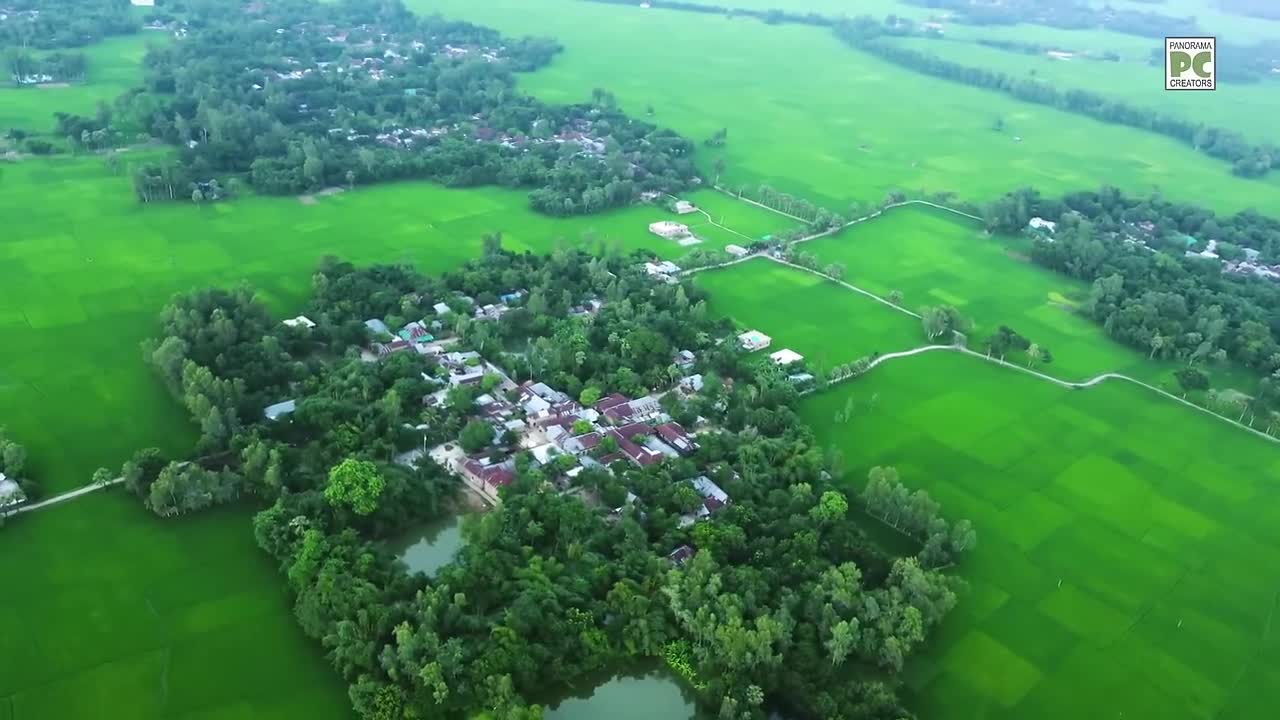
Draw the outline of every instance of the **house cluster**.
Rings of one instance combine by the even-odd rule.
[[[429,326],[427,320],[409,322],[401,328],[393,332],[381,319],[369,319],[363,323],[375,339],[369,349],[375,357],[384,357],[393,353],[412,350],[422,354],[433,354],[433,348],[430,344],[436,339],[431,329],[439,331],[443,326],[440,320],[431,321]]]
[[[678,276],[681,271],[680,267],[669,261],[660,261],[658,262],[645,262],[644,267],[647,274],[654,279],[673,284],[678,282]]]

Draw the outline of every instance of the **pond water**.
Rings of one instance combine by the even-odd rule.
[[[408,567],[411,573],[421,573],[429,576],[453,560],[462,543],[461,528],[462,517],[458,514],[451,514],[425,524],[403,535],[391,548]]]
[[[694,705],[677,682],[666,671],[656,670],[651,672],[619,675],[593,688],[584,696],[567,698],[554,705],[549,705],[545,713],[546,720],[691,720],[695,714]]]

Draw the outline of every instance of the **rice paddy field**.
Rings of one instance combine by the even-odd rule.
[[[182,410],[171,401],[142,363],[139,343],[152,332],[160,308],[173,294],[204,286],[249,282],[280,315],[298,311],[309,293],[311,273],[322,256],[333,254],[358,263],[410,262],[429,272],[445,271],[479,255],[482,234],[501,231],[507,249],[545,251],[559,245],[616,245],[625,250],[648,249],[666,258],[678,258],[689,250],[647,232],[648,223],[676,217],[659,207],[643,206],[586,218],[552,219],[529,211],[524,193],[496,189],[452,190],[426,183],[386,185],[320,198],[311,206],[292,198],[245,198],[229,203],[196,207],[186,203],[143,207],[133,198],[126,179],[110,175],[98,158],[64,158],[0,164],[0,216],[19,219],[0,240],[0,419],[30,451],[35,472],[53,492],[83,485],[97,465],[116,465],[138,448],[155,444],[176,455],[194,440]],[[688,197],[760,235],[786,228],[793,221],[703,190]],[[702,234],[703,215],[681,217]],[[737,239],[715,237],[703,245],[712,248]]]
[[[53,129],[55,112],[89,115],[94,114],[98,102],[112,103],[117,97],[138,84],[141,74],[141,63],[149,45],[171,42],[168,34],[143,32],[129,36],[113,37],[77,51],[86,54],[87,71],[86,80],[62,87],[32,87],[16,88],[7,83],[0,87],[0,133],[19,128],[34,134],[43,134]]]
[[[1063,60],[1044,55],[1032,56],[971,43],[919,38],[895,39],[896,44],[962,64],[1005,73],[1012,78],[1034,77],[1059,89],[1079,89],[1101,94],[1135,105],[1193,121],[1235,130],[1255,142],[1280,143],[1280,128],[1274,119],[1280,111],[1280,74],[1252,84],[1222,82],[1214,93],[1166,92],[1163,86],[1163,64],[1149,64],[1150,50],[1160,44],[1134,38],[1111,44],[1132,47],[1134,39],[1141,48],[1122,55],[1122,62],[1106,62],[1080,57]],[[1072,44],[1071,33],[1058,33],[1052,40],[1047,37],[1042,41],[1068,52],[1089,51],[1088,44],[1079,48]],[[1021,134],[1021,128],[1015,123],[1006,123],[1005,133]],[[1229,57],[1224,57],[1220,64],[1229,63]]]
[[[1158,187],[1165,196],[1202,203],[1222,212],[1269,205],[1280,191],[1280,174],[1252,181],[1232,176],[1229,165],[1162,136],[1100,122],[900,69],[842,44],[826,29],[793,25],[769,25],[747,18],[562,0],[411,0],[410,6],[495,27],[507,33],[555,36],[566,48],[549,66],[522,79],[522,88],[550,102],[581,102],[598,86],[614,92],[625,110],[641,114],[652,104],[655,121],[700,142],[722,127],[729,129],[724,149],[698,153],[708,172],[718,154],[726,161],[723,184],[753,189],[762,183],[844,212],[850,200],[880,201],[891,189],[953,191],[970,200],[987,200],[1020,185],[1033,185],[1050,194],[1095,188],[1104,182],[1141,194]],[[990,130],[996,116],[1018,129],[1019,138]]]
[[[118,490],[93,495],[13,521],[3,528],[0,574],[4,577],[4,602],[0,604],[0,717],[4,720],[346,720],[352,717],[344,683],[331,671],[318,646],[303,636],[293,617],[282,581],[271,561],[255,547],[247,509],[225,508],[175,520],[161,520],[144,511],[136,500]]]
[[[696,285],[710,293],[709,307],[712,312],[728,317],[745,330],[754,329],[772,337],[772,344],[765,354],[787,347],[805,356],[809,368],[827,370],[863,357],[908,349],[925,344],[925,336],[920,321],[819,277],[762,258],[695,275]]]
[[[956,572],[969,583],[957,610],[909,667],[910,705],[930,720],[1121,718],[1270,718],[1280,697],[1280,641],[1273,626],[1280,584],[1280,534],[1276,511],[1280,458],[1274,445],[1133,386],[1111,383],[1075,392],[952,352],[892,360],[859,379],[806,399],[802,412],[823,443],[843,450],[850,490],[860,489],[871,466],[894,465],[909,488],[926,488],[951,519],[971,518],[978,532],[979,546],[963,558]],[[832,420],[851,401],[856,411],[846,424]]]
[[[832,236],[805,243],[801,248],[817,256],[822,266],[835,261],[846,265],[846,281],[882,296],[896,289],[904,294],[903,305],[914,310],[941,303],[955,306],[973,324],[970,346],[978,350],[1000,325],[1007,325],[1052,353],[1053,361],[1036,369],[1070,381],[1082,381],[1106,372],[1117,372],[1155,383],[1165,380],[1176,365],[1149,359],[1147,355],[1110,340],[1097,324],[1075,310],[1087,298],[1089,285],[1033,264],[1028,260],[1026,239],[987,236],[978,222],[927,207],[911,206],[892,210],[877,218]],[[1217,384],[1240,383],[1251,389],[1253,383],[1228,368],[1214,369]]]

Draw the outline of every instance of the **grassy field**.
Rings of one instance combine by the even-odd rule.
[[[523,193],[491,189],[457,191],[425,183],[386,185],[323,198],[311,207],[291,198],[251,198],[199,208],[186,203],[145,207],[133,200],[126,179],[109,176],[99,158],[29,160],[0,166],[0,217],[22,218],[0,238],[0,419],[32,453],[35,473],[54,491],[84,484],[96,466],[117,464],[137,447],[156,445],[176,454],[193,440],[183,414],[143,366],[138,343],[152,332],[159,308],[175,293],[206,285],[250,282],[279,313],[296,312],[309,292],[311,273],[320,258],[329,253],[360,263],[409,261],[429,272],[448,270],[479,254],[481,235],[501,230],[507,249],[546,251],[557,245],[606,242],[630,250],[644,248],[674,259],[688,251],[648,233],[648,223],[675,216],[660,208],[644,206],[593,217],[556,220],[528,211]],[[705,191],[688,196],[756,232],[781,229],[792,221]],[[684,218],[692,224],[705,220],[700,215]]]
[[[696,284],[711,294],[710,309],[715,313],[729,318],[742,327],[761,331],[773,339],[769,352],[789,348],[805,356],[809,368],[829,370],[836,365],[848,363],[861,357],[903,350],[925,344],[925,336],[920,322],[819,277],[763,259],[754,259],[746,263],[695,275]]]
[[[1276,511],[1280,458],[1274,446],[1202,414],[1190,411],[1133,386],[1110,384],[1074,392],[970,358],[941,353],[892,361],[859,380],[807,399],[802,412],[824,443],[843,450],[850,489],[860,488],[871,465],[895,465],[908,486],[926,488],[951,518],[972,518],[979,535],[979,547],[963,559],[958,573],[970,583],[955,614],[909,671],[915,709],[932,720],[956,718],[1070,720],[1086,717],[1164,720],[1212,717],[1269,718],[1280,697],[1280,644],[1272,628],[1280,576],[1280,534]],[[856,412],[845,425],[832,420],[852,398]]]
[[[99,101],[110,103],[117,97],[138,84],[140,77],[140,66],[149,44],[170,42],[170,37],[163,33],[144,33],[128,36],[110,38],[81,50],[87,56],[88,70],[85,81],[64,87],[40,88],[36,87],[16,88],[8,84],[0,87],[0,132],[6,132],[12,128],[19,128],[34,133],[47,133],[54,127],[54,113],[58,111],[92,116]]]
[[[910,72],[849,48],[824,29],[791,25],[770,26],[751,19],[560,0],[412,0],[411,6],[493,26],[509,33],[555,36],[566,49],[549,67],[522,79],[523,88],[549,101],[581,102],[598,86],[614,91],[623,107],[639,114],[652,104],[656,121],[701,142],[722,126],[728,129],[724,183],[754,188],[762,183],[843,211],[850,200],[880,200],[892,189],[952,190],[969,199],[986,200],[1020,185],[1034,185],[1049,193],[1094,188],[1106,182],[1141,194],[1158,185],[1166,197],[1195,201],[1225,211],[1269,205],[1280,190],[1280,174],[1259,181],[1232,177],[1229,166],[1162,136],[1100,122]],[[990,129],[996,116],[1018,129],[1023,142]],[[708,172],[717,153],[703,149],[699,154]]]
[[[835,261],[847,265],[847,281],[883,296],[895,289],[903,293],[905,306],[912,309],[950,303],[974,323],[971,346],[980,350],[986,337],[1005,324],[1053,353],[1053,363],[1039,365],[1037,369],[1067,380],[1079,381],[1106,372],[1120,372],[1155,383],[1165,379],[1176,365],[1148,359],[1147,355],[1110,340],[1096,323],[1073,310],[1087,298],[1089,285],[1029,263],[1025,241],[985,236],[979,224],[942,211],[918,207],[897,208],[874,220],[851,228],[837,235],[805,243],[801,248],[816,255],[823,265]],[[1222,367],[1215,374],[1217,384],[1250,383],[1247,378]]]
[[[160,520],[141,509],[135,499],[115,490],[12,521],[1,532],[0,573],[4,578],[4,602],[0,604],[0,719],[13,720],[116,718],[135,720],[337,720],[351,717],[344,685],[324,661],[319,647],[304,637],[294,621],[280,578],[270,560],[254,546],[249,513],[243,508],[224,509],[175,520]]]
[[[1109,96],[1128,103],[1190,120],[1237,131],[1256,142],[1280,143],[1280,129],[1274,119],[1280,111],[1280,75],[1252,84],[1221,83],[1216,92],[1167,92],[1163,85],[1163,66],[1149,64],[1150,41],[1140,41],[1143,50],[1122,56],[1122,61],[1117,63],[1077,58],[1061,60],[1043,56],[1031,56],[970,43],[916,38],[896,39],[897,44],[968,66],[1003,72],[1014,78],[1033,76],[1060,89],[1080,89]],[[1071,53],[1093,49],[1074,45],[1060,34],[1055,40],[1044,40]],[[1016,123],[1008,123],[1006,133],[1021,134],[1022,130]]]

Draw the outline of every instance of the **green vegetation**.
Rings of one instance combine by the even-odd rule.
[[[400,183],[320,198],[312,206],[293,199],[248,197],[213,206],[153,205],[143,209],[129,194],[126,179],[112,176],[98,157],[40,159],[0,165],[0,215],[23,219],[6,229],[0,260],[0,418],[30,450],[32,471],[54,492],[83,485],[97,466],[122,462],[137,447],[158,445],[170,456],[180,455],[196,439],[184,416],[141,362],[140,342],[153,330],[159,310],[173,294],[196,286],[250,284],[278,316],[295,315],[309,293],[309,278],[320,257],[332,254],[360,262],[407,261],[429,272],[451,268],[480,253],[482,234],[501,231],[506,249],[543,251],[558,246],[619,246],[622,250],[647,249],[676,260],[687,250],[647,232],[648,223],[675,217],[658,207],[640,206],[596,216],[557,220],[529,211],[523,193],[496,189],[452,190],[425,183]],[[735,223],[754,217],[754,227],[769,229],[785,218],[745,205],[735,210]],[[689,195],[695,203],[713,206],[720,200],[711,190]]]
[[[1277,659],[1267,636],[1280,557],[1271,498],[1280,470],[1274,447],[1220,421],[1156,397],[1140,388],[1114,382],[1075,392],[973,359],[944,352],[891,361],[859,380],[806,399],[802,413],[823,443],[843,451],[849,491],[860,490],[872,465],[894,464],[908,488],[925,488],[950,517],[971,517],[982,541],[958,566],[970,587],[927,655],[908,670],[914,709],[929,718],[1074,718],[1123,714],[1127,717],[1264,716],[1280,690],[1270,667]],[[831,421],[851,403],[853,411],[845,424]]]
[[[707,138],[724,126],[730,131],[723,149],[698,148],[697,158],[704,175],[712,177],[716,157],[725,159],[724,184],[753,190],[762,183],[843,212],[851,200],[877,202],[894,189],[958,192],[963,198],[982,202],[1021,184],[1033,184],[1050,194],[1096,187],[1100,178],[1132,192],[1145,193],[1158,184],[1167,197],[1201,203],[1221,211],[1266,206],[1280,187],[1280,176],[1249,180],[1232,176],[1230,164],[1197,153],[1181,143],[1130,128],[1111,125],[910,72],[846,47],[828,29],[793,25],[768,25],[752,19],[557,0],[491,0],[482,4],[463,0],[434,1],[413,6],[481,23],[506,31],[553,35],[566,49],[546,68],[521,79],[520,87],[547,102],[582,102],[608,76],[607,86],[627,112],[637,116],[649,105],[656,111],[650,120],[690,138]],[[990,129],[997,115],[1018,131],[998,134]],[[654,52],[654,38],[664,38],[663,52]],[[920,98],[929,98],[929,112],[920,112]]]
[[[828,280],[762,259],[755,259],[729,268],[704,272],[695,276],[695,284],[708,293],[710,311],[730,318],[743,329],[757,329],[772,338],[772,344],[765,354],[788,347],[804,356],[808,366],[828,372],[838,365],[850,363],[862,357],[909,349],[926,343],[920,321],[846,289]]]
[[[55,113],[60,112],[92,116],[99,102],[110,104],[118,97],[141,81],[141,62],[149,46],[169,43],[169,36],[163,33],[142,33],[134,35],[110,38],[80,50],[86,57],[87,71],[84,80],[62,87],[30,87],[16,88],[8,83],[0,83],[0,136],[16,128],[32,134],[44,134],[53,131]]]
[[[122,491],[107,491],[11,521],[3,530],[0,572],[6,578],[0,632],[0,714],[5,720],[72,719],[125,716],[136,719],[266,717],[281,720],[346,720],[352,717],[344,688],[325,663],[317,647],[297,629],[271,561],[255,549],[247,511],[237,507],[199,513],[176,521],[154,518]]]

